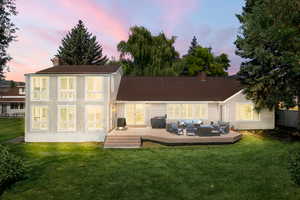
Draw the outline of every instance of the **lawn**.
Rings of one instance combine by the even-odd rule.
[[[22,157],[30,168],[28,178],[15,184],[2,195],[2,200],[32,200],[43,200],[54,199],[58,200],[97,199],[113,200],[124,199],[137,199],[141,200],[146,199],[187,199],[238,200],[248,199],[253,200],[269,199],[276,200],[288,199],[300,200],[300,188],[291,181],[287,168],[287,159],[289,151],[300,148],[300,142],[283,142],[269,138],[250,135],[245,135],[241,141],[232,145],[204,146],[166,147],[149,143],[143,149],[104,150],[100,144],[93,143],[79,144],[9,144],[11,150]],[[21,131],[16,128],[16,132]]]
[[[16,138],[16,137],[24,135],[24,120],[22,119],[14,119],[0,118],[0,143],[3,142],[4,142],[10,139]]]

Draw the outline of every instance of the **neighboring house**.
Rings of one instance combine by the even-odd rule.
[[[1,87],[0,90],[0,117],[19,117],[24,116],[25,112],[25,88],[24,84],[19,86],[13,87]]]
[[[274,111],[264,110],[259,113],[255,113],[253,103],[246,99],[242,92],[243,88],[238,81],[232,78],[216,78],[206,77],[203,73],[195,77],[122,77],[122,69],[116,66],[67,66],[63,65],[53,67],[31,74],[26,74],[26,113],[25,138],[26,142],[72,142],[95,141],[104,141],[106,135],[116,127],[116,118],[125,117],[129,126],[143,127],[150,126],[150,118],[167,115],[168,122],[184,119],[199,119],[207,123],[219,121],[228,121],[237,129],[274,129]]]

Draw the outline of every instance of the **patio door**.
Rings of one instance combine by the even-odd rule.
[[[145,125],[145,105],[143,104],[125,104],[125,115],[126,121],[128,125]]]

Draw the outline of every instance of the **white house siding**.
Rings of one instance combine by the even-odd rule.
[[[236,107],[237,103],[252,103],[252,102],[246,99],[244,95],[240,92],[223,105],[223,113],[224,121],[230,122],[232,126],[233,125],[235,129],[242,130],[248,130],[269,129],[274,129],[275,125],[275,114],[274,110],[272,111],[266,109],[261,111],[259,114],[261,118],[257,121],[238,121],[236,118]]]
[[[139,102],[129,102],[127,103],[133,104],[141,103],[146,105],[145,118],[145,125],[150,126],[151,126],[151,121],[150,123],[151,118],[159,116],[163,116],[167,114],[167,104],[170,103],[175,103],[173,102],[163,102],[159,103]],[[202,119],[205,123],[209,123],[212,121],[216,121],[220,120],[219,107],[218,109],[219,105],[218,103],[208,103],[208,115],[208,119]],[[117,116],[120,117],[125,117],[125,105],[126,103],[118,103],[117,106]],[[176,104],[187,104],[191,103],[191,104],[195,103],[199,103],[199,104],[203,103],[207,103],[208,102],[176,102]],[[172,122],[177,120],[168,120],[167,118],[167,122]]]
[[[233,125],[235,129],[241,130],[262,129],[273,129],[275,125],[275,116],[274,111],[264,110],[260,111],[260,120],[256,121],[238,121],[236,118],[236,107],[237,103],[251,103],[251,101],[247,100],[242,93],[238,93],[233,97],[226,102],[225,103],[221,102],[175,102],[185,104],[192,103],[208,103],[208,119],[203,119],[204,123],[208,125],[211,121],[215,122],[220,121],[226,121]],[[145,125],[151,126],[150,122],[151,118],[158,116],[163,116],[168,113],[166,108],[168,103],[175,103],[173,102],[157,102],[153,103],[149,102],[128,102],[120,103],[120,101],[117,105],[117,117],[125,117],[125,104],[128,103],[133,104],[138,103],[142,103],[146,105],[145,121]],[[167,122],[172,122],[177,120],[168,120],[167,118]]]
[[[85,75],[46,75],[32,74],[26,76],[27,91],[26,92],[26,104],[25,141],[28,142],[81,142],[100,141],[104,141],[106,135],[109,129],[109,119],[110,94],[110,75],[101,75],[97,74]],[[57,121],[58,105],[76,105],[76,130],[71,132],[61,132],[57,131]],[[57,96],[58,93],[57,88],[57,76],[76,76],[76,88],[77,86],[76,95],[76,100],[71,102],[64,102],[58,101]],[[104,97],[103,101],[97,101],[93,102],[85,100],[85,76],[101,76],[105,78],[103,82],[104,86]],[[86,131],[85,118],[85,105],[99,105],[103,106],[104,122],[103,121],[104,126],[103,130],[91,131]],[[30,93],[31,83],[30,78],[36,76],[49,76],[49,101],[31,101],[31,91]],[[33,105],[48,105],[49,114],[48,131],[37,131],[31,130],[31,109]]]

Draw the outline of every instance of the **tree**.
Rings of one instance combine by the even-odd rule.
[[[0,0],[0,52],[0,80],[4,79],[4,73],[7,68],[7,64],[12,58],[8,55],[7,51],[7,47],[8,49],[10,43],[16,38],[15,33],[17,29],[15,25],[11,21],[11,17],[16,15],[17,13],[16,9],[15,2],[14,0]]]
[[[160,33],[154,37],[150,31],[143,27],[133,26],[135,27],[130,28],[130,33],[129,37],[127,41],[122,41],[118,44],[117,48],[120,53],[120,59],[122,62],[125,74],[130,75],[150,76],[169,75],[176,75],[177,73],[173,64],[179,57],[179,53],[175,49],[174,45],[176,37],[167,38],[164,33]]]
[[[300,130],[300,101],[297,102],[294,97],[300,98],[300,30],[299,26],[300,22],[300,4],[299,0],[247,0],[242,13],[237,16],[241,24],[241,33],[239,34],[235,43],[238,49],[236,53],[246,60],[241,65],[240,73],[238,73],[241,83],[246,86],[244,92],[247,98],[252,100],[255,104],[255,106],[258,111],[265,108],[272,109],[277,107],[279,102],[287,108],[294,107],[297,103],[299,110],[299,117],[298,130]]]
[[[96,41],[96,37],[89,33],[83,22],[79,20],[78,24],[63,38],[62,43],[58,50],[58,54],[57,55],[61,64],[76,65],[101,65],[105,64],[108,60],[107,56],[103,56],[102,50],[102,46]]]
[[[194,36],[191,42],[191,44],[188,51],[188,55],[189,55],[193,52],[195,48],[199,46],[196,36]]]
[[[230,61],[227,55],[225,54],[221,54],[220,56],[216,56],[212,53],[211,48],[206,48],[199,45],[195,46],[197,47],[191,48],[189,49],[190,53],[183,57],[183,62],[184,68],[181,74],[184,75],[193,76],[200,72],[201,71],[205,72],[207,75],[212,76],[226,76],[229,74],[224,70],[228,70]]]

